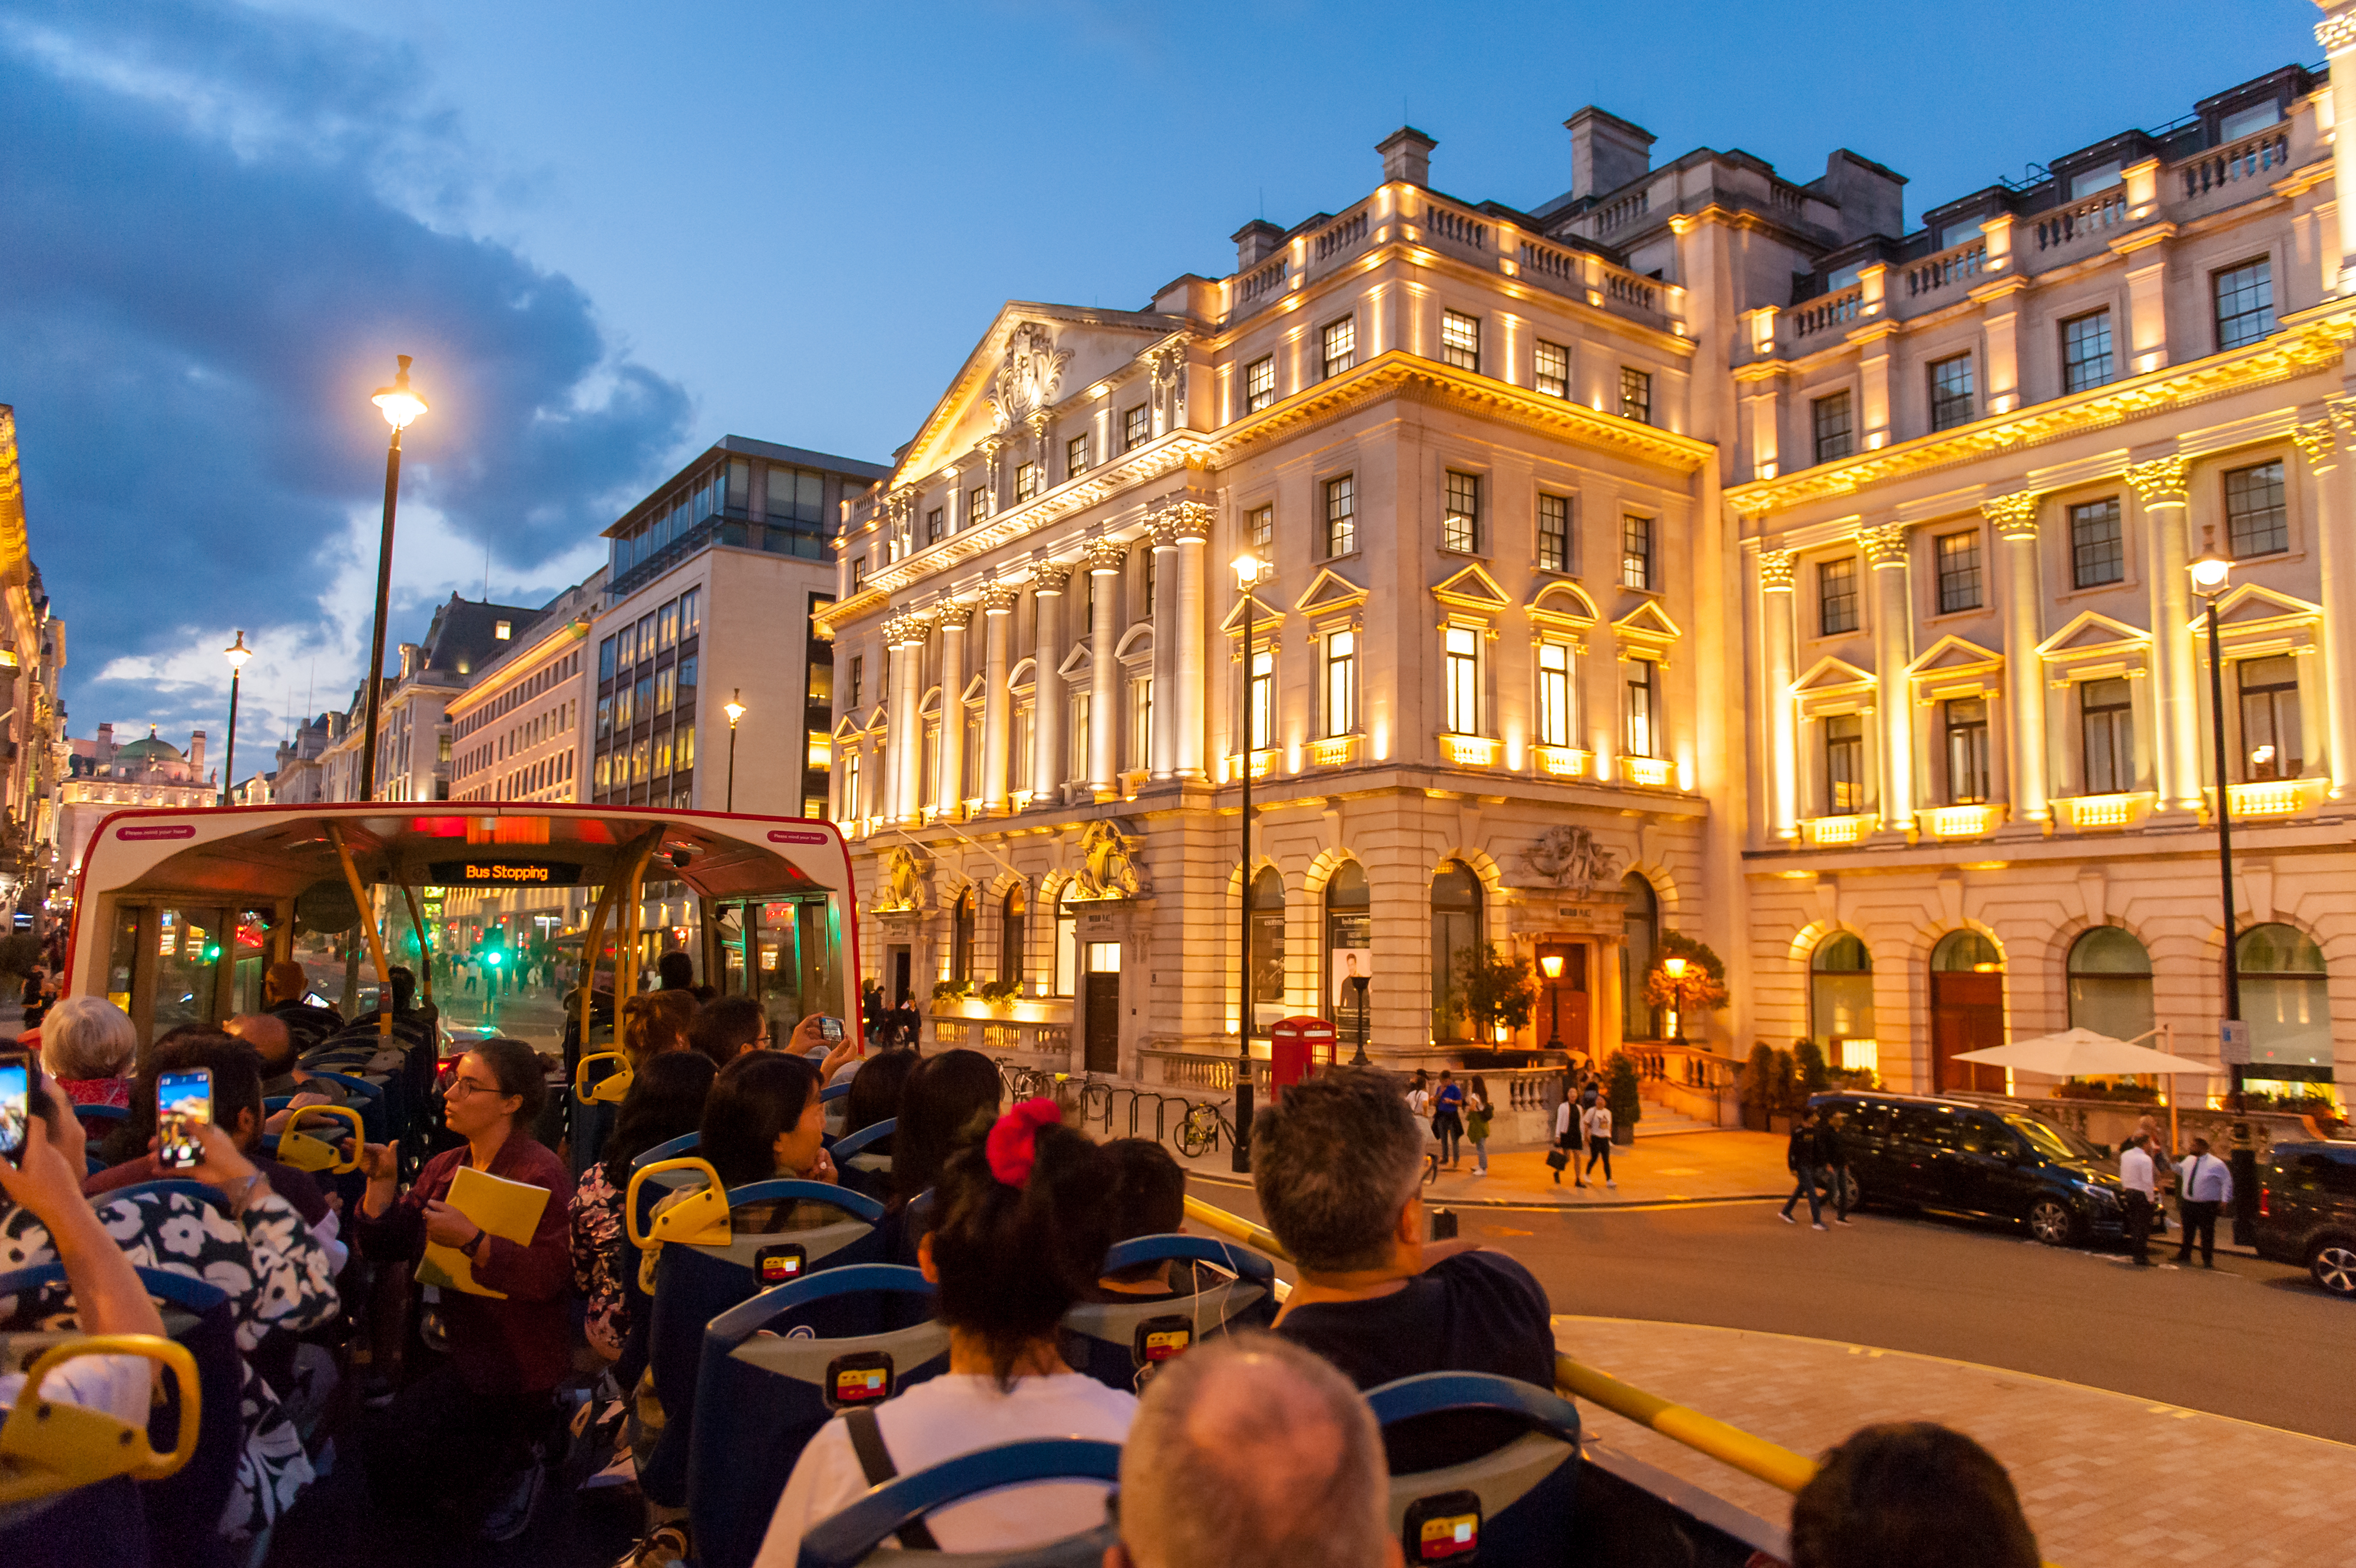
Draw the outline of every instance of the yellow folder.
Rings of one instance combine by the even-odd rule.
[[[489,1234],[521,1245],[530,1243],[552,1194],[544,1187],[499,1177],[463,1165],[456,1173],[446,1201]],[[455,1249],[428,1240],[415,1276],[420,1283],[505,1300],[507,1294],[482,1285],[474,1279],[469,1258]]]

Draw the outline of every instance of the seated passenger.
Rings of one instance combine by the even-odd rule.
[[[394,1016],[398,1018],[412,1012],[417,985],[415,973],[405,966],[394,965],[387,972],[391,993]],[[354,1028],[380,1024],[382,1009],[380,1000],[380,1004],[365,1013],[357,1015],[349,1026]]]
[[[300,1042],[290,1026],[278,1015],[266,1013],[236,1015],[221,1025],[221,1031],[242,1040],[256,1052],[262,1076],[262,1090],[265,1097],[291,1096],[289,1110],[297,1104],[342,1103],[347,1097],[341,1085],[318,1079],[299,1065]]]
[[[824,1117],[816,1071],[807,1061],[779,1053],[747,1053],[718,1073],[700,1121],[699,1156],[710,1163],[725,1187],[734,1189],[773,1179],[796,1179],[833,1183],[838,1175],[824,1144]],[[738,1230],[762,1233],[826,1222],[824,1218],[795,1215],[796,1203],[784,1200],[749,1205],[731,1221]],[[656,1206],[659,1212],[683,1192]]]
[[[693,960],[684,950],[665,951],[658,958],[656,968],[659,992],[675,992],[691,993],[695,990]]]
[[[969,1049],[954,1049],[920,1059],[905,1085],[894,1143],[894,1207],[903,1208],[933,1185],[954,1146],[983,1131],[996,1116],[1004,1091],[997,1065],[988,1057]]]
[[[960,1146],[939,1173],[934,1225],[919,1245],[919,1267],[938,1286],[938,1315],[949,1332],[949,1370],[876,1406],[835,1419],[813,1436],[792,1470],[756,1559],[756,1568],[794,1568],[808,1528],[857,1499],[891,1473],[909,1474],[977,1449],[1032,1438],[1075,1436],[1119,1443],[1130,1425],[1136,1398],[1069,1369],[1059,1351],[1059,1321],[1089,1289],[1109,1238],[1101,1199],[1110,1179],[1104,1155],[1085,1135],[1064,1127],[1054,1102],[1036,1099],[1015,1107],[980,1141]],[[1104,1490],[1095,1483],[1064,1482],[1010,1488],[942,1509],[926,1521],[930,1541],[948,1552],[984,1552],[1041,1544],[1093,1528],[1105,1520]],[[874,1423],[875,1464],[862,1463],[848,1423]]]
[[[1388,1477],[1380,1435],[1368,1406],[1330,1364],[1281,1338],[1254,1333],[1208,1341],[1165,1366],[1144,1392],[1121,1457],[1119,1520],[1122,1541],[1105,1556],[1106,1568],[1396,1568],[1404,1561],[1400,1537],[1389,1528]]]
[[[272,963],[264,974],[264,1010],[284,1021],[294,1038],[294,1054],[298,1055],[344,1027],[342,1016],[332,1007],[305,1001],[312,986],[302,963],[289,960]]]
[[[572,1368],[565,1294],[570,1283],[565,1196],[573,1185],[561,1160],[529,1135],[546,1093],[541,1058],[520,1040],[485,1038],[459,1059],[445,1101],[445,1125],[465,1142],[429,1159],[406,1194],[399,1191],[397,1150],[371,1144],[362,1153],[369,1181],[356,1230],[366,1256],[389,1264],[414,1262],[429,1240],[455,1249],[468,1259],[474,1280],[498,1296],[441,1289],[433,1306],[450,1352],[407,1364],[412,1379],[360,1433],[360,1450],[371,1498],[388,1515],[446,1509],[463,1528],[494,1541],[512,1541],[527,1528],[545,1481],[541,1445],[552,1439],[552,1391]],[[549,1192],[531,1239],[520,1243],[490,1234],[445,1201],[461,1165]]]
[[[44,1069],[57,1087],[74,1105],[128,1107],[138,1042],[135,1028],[123,1010],[101,996],[79,995],[65,999],[51,1007],[41,1026],[39,1038]]]
[[[1105,1202],[1112,1221],[1112,1242],[1179,1232],[1184,1219],[1185,1172],[1162,1144],[1150,1139],[1126,1138],[1108,1141],[1101,1146],[1114,1171],[1113,1187]],[[1193,1294],[1196,1288],[1192,1264],[1163,1260],[1130,1266],[1100,1278],[1090,1300],[1162,1300]]]
[[[1498,1373],[1551,1389],[1555,1357],[1546,1291],[1520,1262],[1466,1240],[1430,1244],[1419,1187],[1425,1137],[1393,1076],[1376,1069],[1334,1068],[1287,1089],[1281,1101],[1260,1112],[1251,1132],[1253,1183],[1269,1227],[1297,1262],[1301,1280],[1276,1320],[1277,1332],[1323,1355],[1363,1390],[1430,1370]]]
[[[898,1118],[905,1088],[921,1060],[914,1051],[884,1049],[858,1062],[846,1100],[844,1135]],[[889,1140],[882,1146],[888,1151]]]
[[[1933,1423],[1869,1424],[1826,1455],[1818,1472],[1794,1499],[1789,1535],[1793,1568],[1877,1568],[1901,1563],[1911,1568],[2038,1568],[2040,1554],[2010,1479],[2000,1463],[1974,1439]]]
[[[684,992],[656,992],[630,998],[624,1005],[622,1049],[633,1071],[655,1056],[689,1047],[689,1030],[697,1006],[692,997]]]
[[[618,1359],[631,1326],[625,1286],[626,1272],[635,1266],[636,1255],[628,1247],[622,1207],[634,1161],[648,1150],[698,1129],[718,1069],[701,1052],[673,1052],[654,1058],[633,1080],[598,1160],[585,1170],[571,1198],[569,1221],[574,1288],[586,1302],[585,1332],[590,1348],[607,1361]]]
[[[701,1007],[690,1025],[689,1036],[691,1046],[723,1069],[746,1050],[766,1050],[771,1044],[768,1018],[758,1003],[748,997],[734,996],[716,1000]]]

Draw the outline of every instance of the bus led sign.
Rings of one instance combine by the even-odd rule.
[[[430,863],[427,869],[434,883],[444,886],[569,886],[578,883],[582,867],[578,864],[548,861],[469,860]]]

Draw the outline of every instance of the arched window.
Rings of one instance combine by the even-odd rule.
[[[1644,979],[1652,965],[1659,937],[1659,900],[1649,882],[1640,875],[1631,874],[1622,880],[1624,940],[1622,948],[1622,1034],[1629,1039],[1656,1039],[1661,1032],[1660,1013],[1646,998]]]
[[[1067,883],[1059,896],[1055,912],[1055,995],[1070,996],[1075,994],[1077,971],[1076,913],[1073,907],[1073,885]]]
[[[1457,1010],[1460,959],[1481,944],[1483,930],[1482,888],[1477,875],[1462,863],[1451,860],[1440,867],[1430,886],[1432,1031],[1435,1043],[1464,1042],[1473,1039],[1473,1025]]]
[[[1854,933],[1836,932],[1819,940],[1811,958],[1811,1037],[1819,1041],[1828,1062],[1844,1067],[1876,1067],[1872,1041],[1876,1040],[1871,957],[1865,944]],[[1861,1042],[1857,1051],[1846,1048],[1850,1041]]]
[[[1931,961],[1932,972],[1941,973],[1997,973],[2002,971],[2002,961],[1993,943],[1982,933],[1966,929],[1949,933],[1934,948]]]
[[[2107,925],[2092,928],[2072,942],[2066,962],[2070,1025],[2118,1039],[2134,1040],[2155,1027],[2151,966],[2147,952],[2138,939],[2121,928]]]
[[[1323,1011],[1330,1019],[1356,1021],[1359,993],[1346,983],[1352,975],[1372,975],[1370,888],[1363,865],[1353,859],[1338,865],[1328,882],[1324,893],[1326,915],[1326,961],[1329,970]]]
[[[1020,985],[1023,978],[1023,970],[1027,902],[1024,887],[1019,884],[1007,892],[1001,905],[1001,924],[998,978],[1001,983]]]
[[[1253,879],[1250,914],[1252,991],[1252,1033],[1265,1034],[1268,1023],[1283,1015],[1285,997],[1285,891],[1281,875],[1273,867],[1261,867]]]
[[[2235,947],[2243,1015],[2250,1026],[2253,1078],[2330,1079],[2333,1058],[2325,959],[2317,944],[2293,927],[2277,923],[2255,926],[2242,934]]]
[[[976,894],[969,886],[960,896],[954,908],[952,919],[950,980],[959,983],[969,983],[973,977],[973,951],[976,920]]]

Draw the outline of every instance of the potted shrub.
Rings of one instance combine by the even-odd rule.
[[[932,989],[932,999],[937,1004],[945,1003],[953,1004],[963,1002],[971,992],[970,982],[957,980],[943,980],[936,982]]]
[[[974,988],[973,993],[978,999],[996,1010],[1006,1010],[1020,997],[1021,986],[1019,982],[999,980],[982,982]]]
[[[1798,1103],[1804,1105],[1809,1096],[1826,1090],[1830,1083],[1829,1071],[1823,1052],[1811,1039],[1801,1039],[1794,1042],[1792,1054],[1798,1080]]]
[[[1642,1106],[1637,1072],[1632,1057],[1624,1050],[1612,1058],[1607,1081],[1606,1101],[1612,1117],[1612,1143],[1622,1147],[1632,1144],[1635,1128],[1642,1116]]]
[[[1772,1108],[1773,1055],[1772,1047],[1762,1041],[1755,1044],[1740,1077],[1740,1093],[1744,1128],[1751,1131],[1762,1132],[1770,1130]]]
[[[1460,986],[1456,1003],[1459,1013],[1474,1026],[1477,1039],[1486,1042],[1528,1026],[1534,1010],[1537,992],[1531,961],[1500,953],[1494,944],[1483,943],[1460,954],[1456,963]]]

